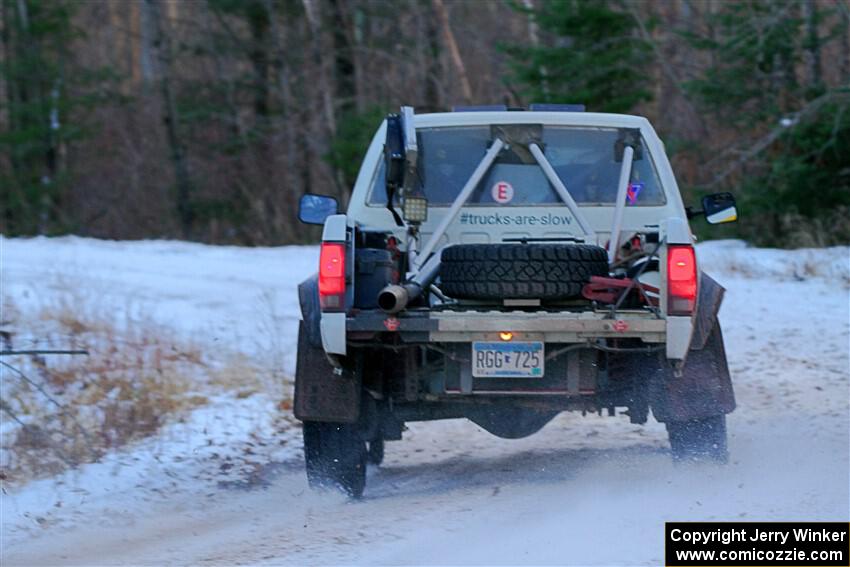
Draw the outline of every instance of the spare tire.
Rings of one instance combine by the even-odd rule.
[[[442,252],[440,269],[441,289],[449,297],[471,299],[527,299],[554,300],[579,296],[583,287],[592,275],[607,276],[608,272],[607,252],[602,248],[594,245],[576,244],[518,244],[482,244],[456,245],[445,248]]]

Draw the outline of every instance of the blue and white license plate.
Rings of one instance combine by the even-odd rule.
[[[509,378],[536,378],[544,376],[544,342],[534,341],[536,342],[472,342],[472,377]]]

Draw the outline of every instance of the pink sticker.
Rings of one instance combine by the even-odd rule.
[[[514,189],[510,183],[503,181],[499,181],[494,184],[491,189],[491,193],[492,199],[498,203],[503,204],[509,203],[513,199],[514,193]]]

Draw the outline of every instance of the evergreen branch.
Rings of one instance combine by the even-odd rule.
[[[786,132],[817,112],[821,108],[828,103],[841,97],[841,92],[831,91],[809,102],[802,108],[788,117],[792,122],[791,126],[779,125],[758,140],[737,159],[708,183],[696,186],[697,189],[708,189],[713,188],[747,163],[767,149]]]

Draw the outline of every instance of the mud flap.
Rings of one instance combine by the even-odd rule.
[[[307,336],[311,345],[317,348],[321,348],[322,344],[320,325],[321,317],[321,311],[318,292],[318,273],[300,283],[298,287],[299,301],[303,320],[302,325],[306,326]]]
[[[649,402],[654,417],[661,422],[675,422],[706,418],[732,412],[736,405],[720,325],[715,322],[702,349],[690,351],[681,376],[676,376],[670,363],[665,359],[661,362],[659,370],[649,379]]]
[[[649,377],[649,401],[654,417],[661,422],[674,422],[705,418],[733,412],[736,405],[720,326],[717,317],[726,290],[718,282],[703,272],[700,276],[700,284],[694,330],[688,354],[681,376],[676,376],[669,362],[665,358],[660,361],[658,371]]]
[[[316,421],[353,423],[358,420],[360,413],[360,402],[361,390],[360,373],[344,370],[340,375],[335,372],[322,348],[312,346],[307,326],[302,320],[299,326],[298,347],[296,367],[294,404],[294,416],[303,421]]]
[[[721,306],[725,290],[719,283],[704,272],[700,274],[699,295],[697,305],[697,313],[694,324],[694,331],[689,350],[703,350],[717,322],[717,315]]]

